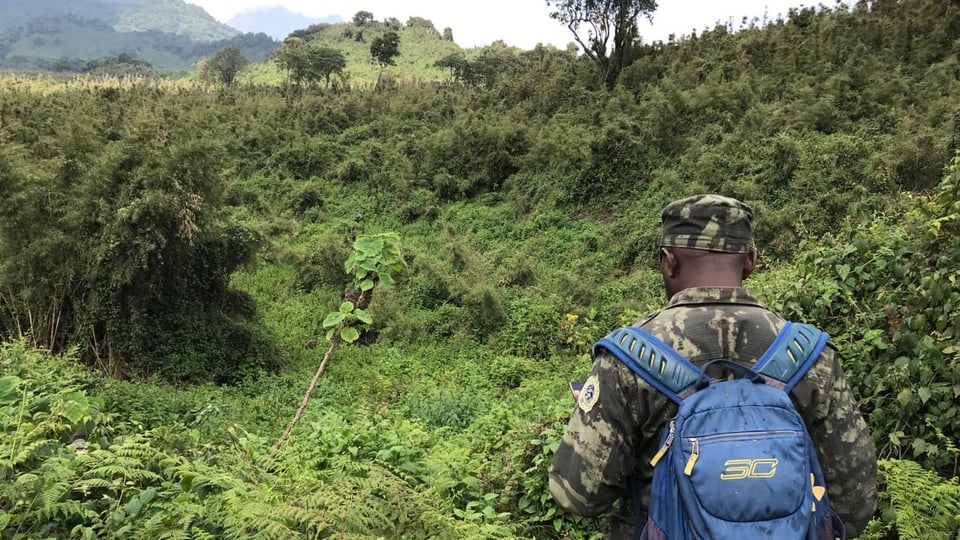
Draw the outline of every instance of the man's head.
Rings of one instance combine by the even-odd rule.
[[[755,267],[756,257],[752,236],[752,226],[753,211],[748,205],[735,199],[713,194],[694,196],[672,202],[664,208],[661,214],[662,224],[660,246],[661,269],[668,297],[688,287],[720,286],[727,287],[739,286]]]

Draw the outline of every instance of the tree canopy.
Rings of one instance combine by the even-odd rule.
[[[314,83],[323,80],[329,85],[333,75],[342,75],[346,64],[346,59],[342,52],[334,48],[324,46],[319,43],[305,41],[298,37],[292,37],[287,39],[274,55],[274,59],[279,67],[287,72],[289,77],[298,86],[304,83]]]
[[[395,57],[400,55],[399,46],[399,37],[396,32],[390,31],[381,36],[374,39],[370,47],[370,52],[371,56],[380,67],[380,71],[378,75],[376,86],[380,88],[382,74],[385,67],[395,65]]]
[[[633,61],[639,42],[638,19],[642,16],[650,17],[657,6],[656,0],[547,0],[547,4],[556,8],[550,16],[566,25],[584,52],[598,67],[603,82],[609,89],[614,86],[620,73]],[[582,37],[581,32],[586,25],[587,29],[587,38]]]
[[[208,78],[212,79],[226,86],[232,86],[235,82],[237,75],[246,67],[250,64],[250,60],[246,58],[238,48],[230,47],[221,50],[204,64],[204,71]]]
[[[387,32],[382,36],[378,37],[373,40],[370,47],[370,52],[372,57],[377,63],[382,68],[389,65],[395,65],[394,57],[400,55],[399,46],[399,35],[395,32]]]
[[[352,19],[354,24],[358,26],[366,26],[370,24],[375,21],[373,13],[369,11],[363,10],[356,12]]]

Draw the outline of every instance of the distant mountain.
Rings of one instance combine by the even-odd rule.
[[[199,7],[180,0],[0,0],[0,69],[21,71],[80,70],[85,64],[98,59],[121,56],[147,62],[158,70],[193,70],[197,60],[211,56],[224,47],[238,47],[250,60],[263,61],[279,44],[265,34],[245,34],[216,20]]]
[[[272,6],[244,12],[236,15],[228,21],[229,26],[244,32],[255,33],[263,33],[281,41],[287,37],[293,31],[321,23],[335,24],[344,22],[342,18],[335,15],[319,18],[311,17],[298,13],[290,11],[281,6]]]
[[[184,36],[196,41],[213,41],[232,38],[241,32],[236,29],[219,22],[198,6],[189,4],[182,0],[2,0],[0,4],[0,31],[35,23],[40,19],[72,16],[79,19],[99,22],[120,33],[154,30]]]

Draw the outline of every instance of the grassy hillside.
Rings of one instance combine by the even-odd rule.
[[[445,39],[428,19],[412,18],[402,25],[399,21],[375,21],[367,25],[360,27],[351,22],[335,24],[318,24],[296,31],[291,34],[326,47],[330,47],[342,52],[347,62],[344,79],[346,84],[361,87],[373,87],[381,68],[371,58],[370,48],[372,41],[390,31],[398,33],[400,55],[395,58],[395,65],[384,68],[384,75],[387,79],[410,83],[451,80],[449,71],[436,67],[436,62],[451,54],[462,53],[469,57],[477,54],[476,50],[464,51],[455,42]],[[277,84],[285,78],[272,63],[257,66],[253,66],[242,80],[254,84]],[[520,49],[510,49],[510,54],[518,54]]]

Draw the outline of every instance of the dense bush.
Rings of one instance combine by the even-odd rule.
[[[782,299],[786,314],[818,323],[829,331],[842,352],[853,388],[876,435],[881,456],[912,458],[950,477],[957,474],[956,441],[960,440],[960,408],[956,405],[960,390],[960,350],[955,346],[960,315],[960,293],[955,285],[960,274],[960,208],[957,195],[960,182],[960,159],[955,159],[941,185],[929,201],[907,199],[891,207],[889,217],[880,217],[863,227],[852,221],[836,235],[808,245],[799,258],[799,278]]]

